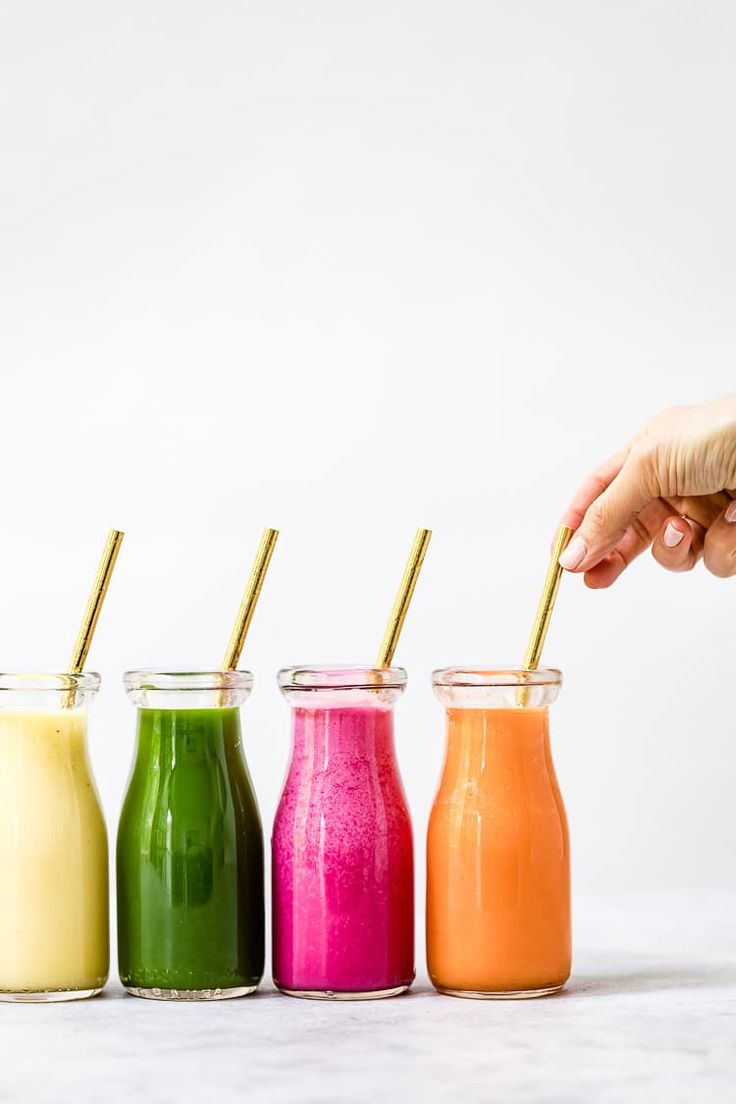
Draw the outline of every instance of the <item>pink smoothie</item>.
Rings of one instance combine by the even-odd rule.
[[[284,989],[323,992],[374,992],[408,986],[414,978],[413,943],[413,863],[411,823],[394,751],[392,710],[385,706],[293,709],[293,754],[273,829],[273,972],[275,984]]]

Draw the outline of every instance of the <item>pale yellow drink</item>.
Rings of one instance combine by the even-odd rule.
[[[107,836],[103,816],[87,753],[85,708],[64,708],[43,710],[0,708],[0,998],[34,999],[32,994],[49,994],[49,999],[88,995],[105,985],[109,969]]]

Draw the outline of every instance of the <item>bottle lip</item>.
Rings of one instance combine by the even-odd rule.
[[[331,691],[360,690],[366,691],[385,690],[403,690],[407,682],[407,671],[401,667],[377,668],[362,665],[342,666],[334,665],[300,665],[281,669],[276,677],[281,691],[295,690],[304,691]]]
[[[439,668],[432,672],[432,685],[436,687],[474,688],[495,687],[501,688],[518,686],[535,687],[560,687],[562,683],[562,673],[559,669],[547,667],[530,670],[512,667],[470,666]]]
[[[0,672],[0,691],[18,691],[24,693],[33,693],[46,694],[50,692],[81,691],[92,694],[99,690],[101,683],[101,675],[96,672],[46,672]]]
[[[128,692],[163,691],[180,692],[186,691],[201,692],[227,690],[250,691],[253,685],[253,673],[247,670],[166,671],[148,668],[126,671],[123,676],[124,689]]]

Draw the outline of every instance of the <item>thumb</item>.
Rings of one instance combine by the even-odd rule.
[[[571,571],[588,571],[598,563],[614,549],[645,506],[660,493],[654,487],[651,466],[645,451],[634,445],[618,474],[601,494],[588,508],[573,538],[559,559],[560,566]]]

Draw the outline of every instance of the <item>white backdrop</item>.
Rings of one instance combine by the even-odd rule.
[[[416,525],[436,530],[398,655],[411,677],[397,714],[399,756],[413,811],[419,855],[443,748],[442,715],[428,688],[432,666],[520,661],[546,565],[549,538],[569,494],[583,474],[663,405],[701,400],[734,388],[736,226],[734,126],[736,10],[730,2],[632,2],[246,2],[5,0],[0,6],[0,355],[3,382],[0,661],[7,668],[64,668],[108,526],[128,531],[90,662],[105,678],[93,717],[92,756],[112,831],[132,754],[134,715],[121,693],[120,672],[130,666],[218,665],[263,525],[280,526],[282,535],[244,657],[257,679],[246,713],[246,747],[268,832],[288,755],[288,712],[274,685],[277,666],[301,662],[372,660]],[[732,702],[736,583],[665,575],[647,557],[609,593],[588,593],[579,579],[565,579],[544,658],[564,669],[567,684],[553,717],[555,754],[571,820],[576,888],[736,885],[736,722]]]

